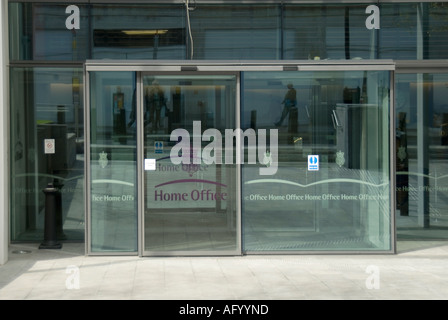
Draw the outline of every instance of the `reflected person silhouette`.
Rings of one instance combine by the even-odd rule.
[[[295,107],[297,104],[296,91],[293,86],[290,82],[287,86],[288,90],[286,94],[285,95],[284,99],[281,104],[284,104],[283,109],[281,117],[279,121],[274,124],[277,126],[281,126],[284,120],[289,113],[292,107]]]
[[[162,88],[156,80],[154,80],[151,87],[147,89],[145,96],[146,104],[146,110],[149,111],[149,119],[145,120],[145,126],[151,122],[152,128],[151,132],[156,132],[161,126],[160,119],[162,108],[165,107],[166,109],[166,101],[164,92]]]

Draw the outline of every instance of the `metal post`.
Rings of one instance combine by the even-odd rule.
[[[56,189],[55,195],[56,207],[55,217],[56,225],[56,235],[58,240],[66,240],[67,238],[63,231],[63,218],[62,199],[62,195],[61,190],[64,185],[58,179],[54,179],[54,183],[53,184]]]
[[[63,246],[57,242],[56,223],[56,197],[57,189],[50,182],[43,191],[45,194],[45,213],[44,236],[44,240],[39,247],[39,249],[59,249]]]

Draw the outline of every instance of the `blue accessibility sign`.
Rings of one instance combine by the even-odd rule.
[[[163,153],[163,142],[161,141],[155,141],[154,145],[155,151],[155,153]]]
[[[308,155],[308,171],[318,171],[319,169],[319,155]]]

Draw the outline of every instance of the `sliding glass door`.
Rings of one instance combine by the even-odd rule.
[[[245,72],[242,85],[245,89],[242,99],[243,110],[242,125],[248,126],[255,123],[258,129],[278,130],[278,167],[275,173],[268,177],[259,175],[259,167],[245,164],[242,169],[242,194],[243,240],[245,252],[317,252],[392,251],[393,203],[391,165],[391,148],[394,137],[391,124],[391,84],[389,71],[375,70],[352,70],[347,66],[347,71],[338,71],[330,67],[326,70],[287,72]]]
[[[143,219],[144,255],[165,255],[186,254],[191,255],[236,254],[240,253],[240,235],[238,201],[239,195],[238,168],[234,162],[224,161],[225,152],[222,152],[226,129],[237,128],[237,74],[151,74],[143,74],[142,80],[143,160],[144,169],[143,182]],[[233,148],[238,141],[234,138],[231,142]]]
[[[87,66],[88,106],[86,115],[87,139],[86,181],[88,254],[138,254],[143,256],[226,255],[269,253],[352,252],[395,252],[395,159],[397,142],[393,114],[393,64],[353,62],[349,63],[304,63],[294,67],[275,64],[263,65],[206,64],[195,66],[172,63],[165,65],[146,65],[99,62]]]
[[[89,128],[87,157],[89,157],[86,169],[86,174],[88,185],[87,202],[88,222],[88,252],[93,254],[102,253],[128,253],[135,254],[138,248],[137,223],[137,150],[136,131],[131,122],[132,114],[136,107],[136,73],[127,71],[96,71],[89,73],[89,91],[90,107],[87,118],[90,123]]]

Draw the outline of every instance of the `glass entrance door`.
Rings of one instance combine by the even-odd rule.
[[[89,254],[103,254],[109,252],[150,256],[191,255],[233,255],[257,253],[346,252],[394,252],[394,227],[395,182],[394,161],[396,132],[393,120],[393,64],[367,64],[354,61],[341,64],[305,64],[296,70],[286,70],[277,64],[257,66],[213,65],[206,64],[195,66],[196,71],[188,71],[192,66],[173,63],[162,66],[98,62],[87,65],[86,90],[88,104],[86,116],[86,168],[87,230]]]
[[[390,72],[383,70],[349,70],[350,66],[344,66],[345,71],[333,70],[324,70],[289,72],[245,72],[242,83],[244,89],[242,101],[242,127],[254,121],[258,129],[278,130],[278,168],[274,174],[268,177],[259,175],[258,166],[244,165],[242,169],[243,253],[282,252],[390,251],[392,247],[392,229],[393,188],[391,168],[391,139],[395,139],[390,120],[391,111]]]
[[[142,162],[144,168],[142,193],[143,202],[142,215],[143,255],[184,255],[239,254],[241,249],[240,241],[238,168],[233,161],[224,161],[222,149],[226,128],[237,128],[237,89],[238,77],[236,73],[219,74],[197,73],[193,74],[166,73],[162,74],[144,73],[141,80],[142,122],[143,139]]]

